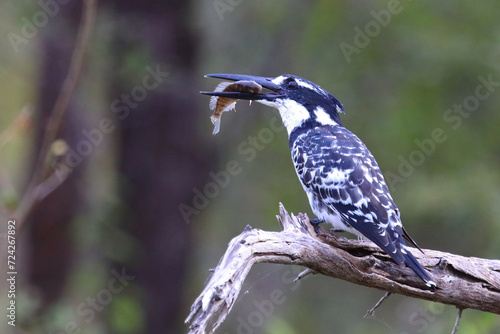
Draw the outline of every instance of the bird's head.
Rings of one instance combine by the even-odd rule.
[[[320,125],[342,125],[340,118],[338,113],[343,111],[343,106],[336,98],[318,85],[297,76],[286,74],[273,78],[234,74],[209,74],[205,76],[227,80],[236,81],[244,80],[257,82],[264,89],[259,93],[235,92],[200,92],[207,95],[226,97],[237,99],[252,100],[278,109],[284,124],[287,129],[289,135],[296,129],[304,127],[312,127]]]

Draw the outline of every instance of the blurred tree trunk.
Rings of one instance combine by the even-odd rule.
[[[58,299],[64,291],[64,287],[71,269],[74,253],[73,243],[70,229],[72,220],[77,212],[81,207],[84,195],[80,187],[85,163],[81,163],[72,171],[64,182],[44,199],[34,206],[27,220],[29,245],[30,270],[29,283],[37,288],[42,298],[41,310]],[[71,57],[75,43],[81,12],[81,3],[77,2],[60,7],[60,13],[51,22],[52,29],[43,29],[40,33],[39,40],[41,52],[40,59],[40,73],[35,135],[34,151],[32,155],[32,174],[37,166],[42,138],[46,130],[47,122],[68,72]],[[81,132],[84,114],[77,107],[74,98],[66,111],[58,137],[64,139],[69,147],[75,148],[78,141],[82,139]]]
[[[121,149],[119,153],[119,164],[123,178],[122,189],[127,208],[127,224],[131,233],[140,242],[139,266],[133,273],[145,291],[144,308],[146,315],[147,333],[178,333],[186,330],[182,322],[186,312],[186,305],[181,306],[187,261],[190,250],[190,237],[189,228],[179,211],[178,205],[182,202],[190,203],[193,187],[201,187],[213,162],[196,137],[194,116],[198,109],[193,96],[194,88],[199,80],[196,70],[196,52],[198,40],[192,33],[191,2],[179,0],[175,1],[152,0],[144,1],[121,0],[113,2],[117,25],[113,47],[115,53],[113,77],[110,83],[112,98],[121,100],[115,106],[121,126]],[[153,88],[147,88],[156,81],[159,85]],[[142,98],[141,91],[148,95]]]

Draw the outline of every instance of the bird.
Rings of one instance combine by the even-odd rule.
[[[318,217],[309,221],[316,226],[324,222],[332,224],[334,230],[351,232],[360,238],[365,237],[373,242],[390,256],[397,264],[404,264],[413,270],[427,286],[433,288],[437,286],[430,274],[417,260],[408,248],[405,239],[421,250],[403,227],[399,210],[391,196],[383,175],[374,157],[365,144],[353,133],[343,126],[339,114],[344,113],[344,107],[338,99],[315,83],[294,75],[286,74],[275,77],[265,77],[236,74],[208,74],[206,77],[235,81],[246,80],[255,82],[265,89],[258,93],[238,92],[213,92],[203,91],[201,94],[254,101],[278,109],[283,123],[288,133],[291,155],[295,170],[309,201],[312,211]]]

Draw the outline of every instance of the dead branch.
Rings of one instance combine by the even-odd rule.
[[[375,305],[369,310],[367,312],[364,317],[364,318],[371,317],[375,317],[374,313],[377,308],[391,295],[391,293],[387,291]]]
[[[242,233],[231,241],[225,254],[220,261],[203,291],[193,304],[186,322],[190,324],[189,334],[204,333],[208,327],[211,334],[224,320],[234,304],[240,292],[243,282],[253,264],[261,262],[272,263],[302,265],[317,273],[345,280],[350,282],[420,299],[452,305],[462,310],[468,308],[500,314],[500,260],[493,260],[468,257],[432,250],[425,250],[425,255],[414,249],[413,253],[422,265],[431,272],[439,288],[431,290],[407,267],[398,265],[371,242],[354,240],[323,233],[316,235],[306,215],[290,216],[280,202],[280,214],[278,220],[282,228],[282,232],[269,232],[247,226]]]
[[[458,312],[454,327],[451,333],[452,334],[456,334],[458,330],[458,328],[460,321],[462,315],[463,309],[459,309]]]

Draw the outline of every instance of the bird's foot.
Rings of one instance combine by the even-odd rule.
[[[317,225],[325,222],[325,220],[318,218],[313,218],[315,219],[310,219],[310,223],[314,225]]]
[[[316,219],[310,219],[309,221],[313,226],[316,233],[318,236],[320,233],[319,223],[320,224],[325,222],[324,220],[319,218],[314,218]]]

